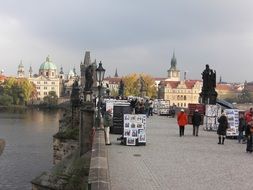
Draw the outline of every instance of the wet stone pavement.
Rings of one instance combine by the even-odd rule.
[[[120,135],[110,135],[112,145],[108,147],[108,153],[109,171],[111,182],[111,189],[114,190],[202,190],[253,190],[253,154],[246,153],[246,144],[238,144],[237,140],[231,139],[225,139],[225,145],[217,145],[218,139],[215,132],[210,132],[204,131],[201,125],[198,137],[192,136],[192,126],[187,124],[184,137],[179,137],[179,131],[176,123],[176,119],[163,116],[154,116],[147,119],[147,142],[146,146],[127,146],[121,145],[117,139]]]

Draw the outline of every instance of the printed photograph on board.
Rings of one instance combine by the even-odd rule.
[[[144,134],[139,134],[138,141],[139,142],[146,142],[146,135]]]
[[[132,129],[132,132],[131,136],[137,138],[138,136],[138,130],[136,129]]]
[[[125,129],[124,132],[124,137],[130,137],[131,135],[131,129]]]
[[[138,123],[137,126],[137,128],[143,128],[143,127],[142,123]]]
[[[136,116],[135,115],[131,115],[130,118],[131,122],[136,122]]]
[[[135,128],[136,126],[136,124],[135,123],[131,123],[131,128]]]
[[[136,138],[128,137],[126,140],[126,145],[133,145],[133,147],[136,143]]]
[[[129,128],[130,124],[131,123],[126,122],[124,125],[125,128]]]
[[[128,114],[125,114],[124,117],[124,121],[128,121],[130,119]]]

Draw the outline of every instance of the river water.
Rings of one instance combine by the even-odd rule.
[[[53,158],[52,143],[53,140],[52,135],[58,131],[58,122],[62,114],[60,111],[40,111],[35,109],[16,113],[4,112],[0,112],[0,137],[6,141],[6,145],[3,153],[0,157],[0,190],[31,190],[31,185],[30,181],[43,172],[49,170],[53,166],[52,162]]]

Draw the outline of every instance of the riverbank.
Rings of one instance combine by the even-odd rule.
[[[29,109],[38,109],[47,110],[51,110],[66,109],[70,107],[70,105],[68,104],[49,105],[43,104],[39,104],[35,105],[36,104],[32,105],[25,106],[19,105],[4,106],[0,106],[0,112],[14,112],[12,113],[19,112],[23,112]]]

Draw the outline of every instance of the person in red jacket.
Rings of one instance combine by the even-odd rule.
[[[177,121],[179,126],[179,134],[180,138],[182,136],[184,136],[184,132],[185,126],[188,122],[187,115],[184,111],[184,109],[180,109],[182,110],[178,113],[177,117]]]

